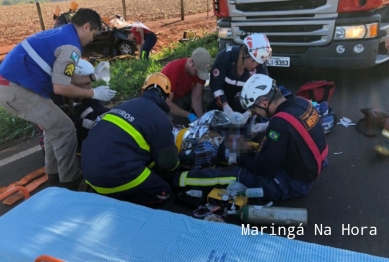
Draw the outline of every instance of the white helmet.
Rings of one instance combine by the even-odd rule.
[[[93,65],[89,62],[83,59],[80,59],[75,69],[74,73],[81,75],[89,75],[95,72]]]
[[[265,61],[269,60],[272,54],[272,49],[270,45],[270,43],[266,35],[257,33],[244,37],[246,38],[242,41],[246,46],[251,57],[257,62],[261,64],[265,63]]]
[[[275,81],[273,79],[266,75],[260,74],[254,74],[246,81],[242,89],[240,96],[240,102],[243,108],[246,110],[252,107],[257,99],[262,96],[266,96],[275,85]]]

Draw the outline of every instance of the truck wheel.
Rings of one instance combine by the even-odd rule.
[[[123,41],[118,44],[118,53],[121,55],[134,55],[135,53],[136,48],[135,47],[131,42],[125,41]]]

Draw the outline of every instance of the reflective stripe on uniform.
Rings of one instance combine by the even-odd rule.
[[[245,83],[246,82],[234,80],[227,77],[225,77],[225,82],[231,85],[239,86],[243,87]]]
[[[383,134],[381,135],[387,138],[389,138],[389,130],[383,129],[381,134]]]
[[[126,132],[132,137],[133,137],[138,146],[148,152],[150,152],[150,147],[143,137],[130,123],[123,119],[117,116],[111,114],[107,114],[101,119],[112,123],[116,125],[122,129]]]
[[[146,167],[140,175],[135,179],[130,182],[123,185],[111,188],[108,188],[98,187],[91,184],[86,180],[84,181],[89,185],[97,192],[101,194],[108,194],[120,192],[128,190],[137,186],[144,182],[148,177],[150,175],[151,171]]]
[[[52,70],[51,66],[47,64],[31,46],[26,39],[20,43],[27,53],[39,66],[39,67],[49,75],[51,76],[52,74]]]
[[[181,173],[179,183],[179,187],[192,186],[204,186],[225,185],[229,185],[232,180],[236,181],[236,177],[225,177],[205,178],[188,178],[188,171],[186,171]]]
[[[117,116],[111,114],[107,114],[101,119],[110,122],[114,124],[129,134],[133,138],[140,148],[144,149],[145,151],[150,152],[150,147],[141,134],[129,123],[125,120]],[[146,167],[139,176],[133,180],[123,185],[111,188],[98,187],[91,184],[87,181],[85,182],[89,185],[97,192],[101,194],[108,194],[120,192],[128,190],[137,186],[144,182],[148,177],[151,173],[150,168]],[[153,162],[149,166],[151,169],[155,163]]]

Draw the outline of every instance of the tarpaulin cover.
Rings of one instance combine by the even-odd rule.
[[[156,210],[90,193],[76,192],[58,188],[47,188],[26,200],[7,213],[0,217],[0,261],[22,262],[26,261],[30,262],[40,255],[44,254],[68,261],[197,261],[278,261],[358,261],[362,262],[371,261],[389,261],[386,259],[350,251],[265,234],[256,236],[242,235],[242,228],[235,225],[198,220],[191,217],[162,210]]]

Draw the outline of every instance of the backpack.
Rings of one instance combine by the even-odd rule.
[[[329,82],[325,80],[321,80],[319,81],[315,81],[309,82],[300,87],[297,93],[297,96],[300,96],[312,101],[312,103],[317,110],[321,119],[324,131],[326,134],[331,132],[335,128],[337,120],[336,114],[334,114],[332,107],[328,104],[331,98],[335,91],[335,86],[334,82]]]

